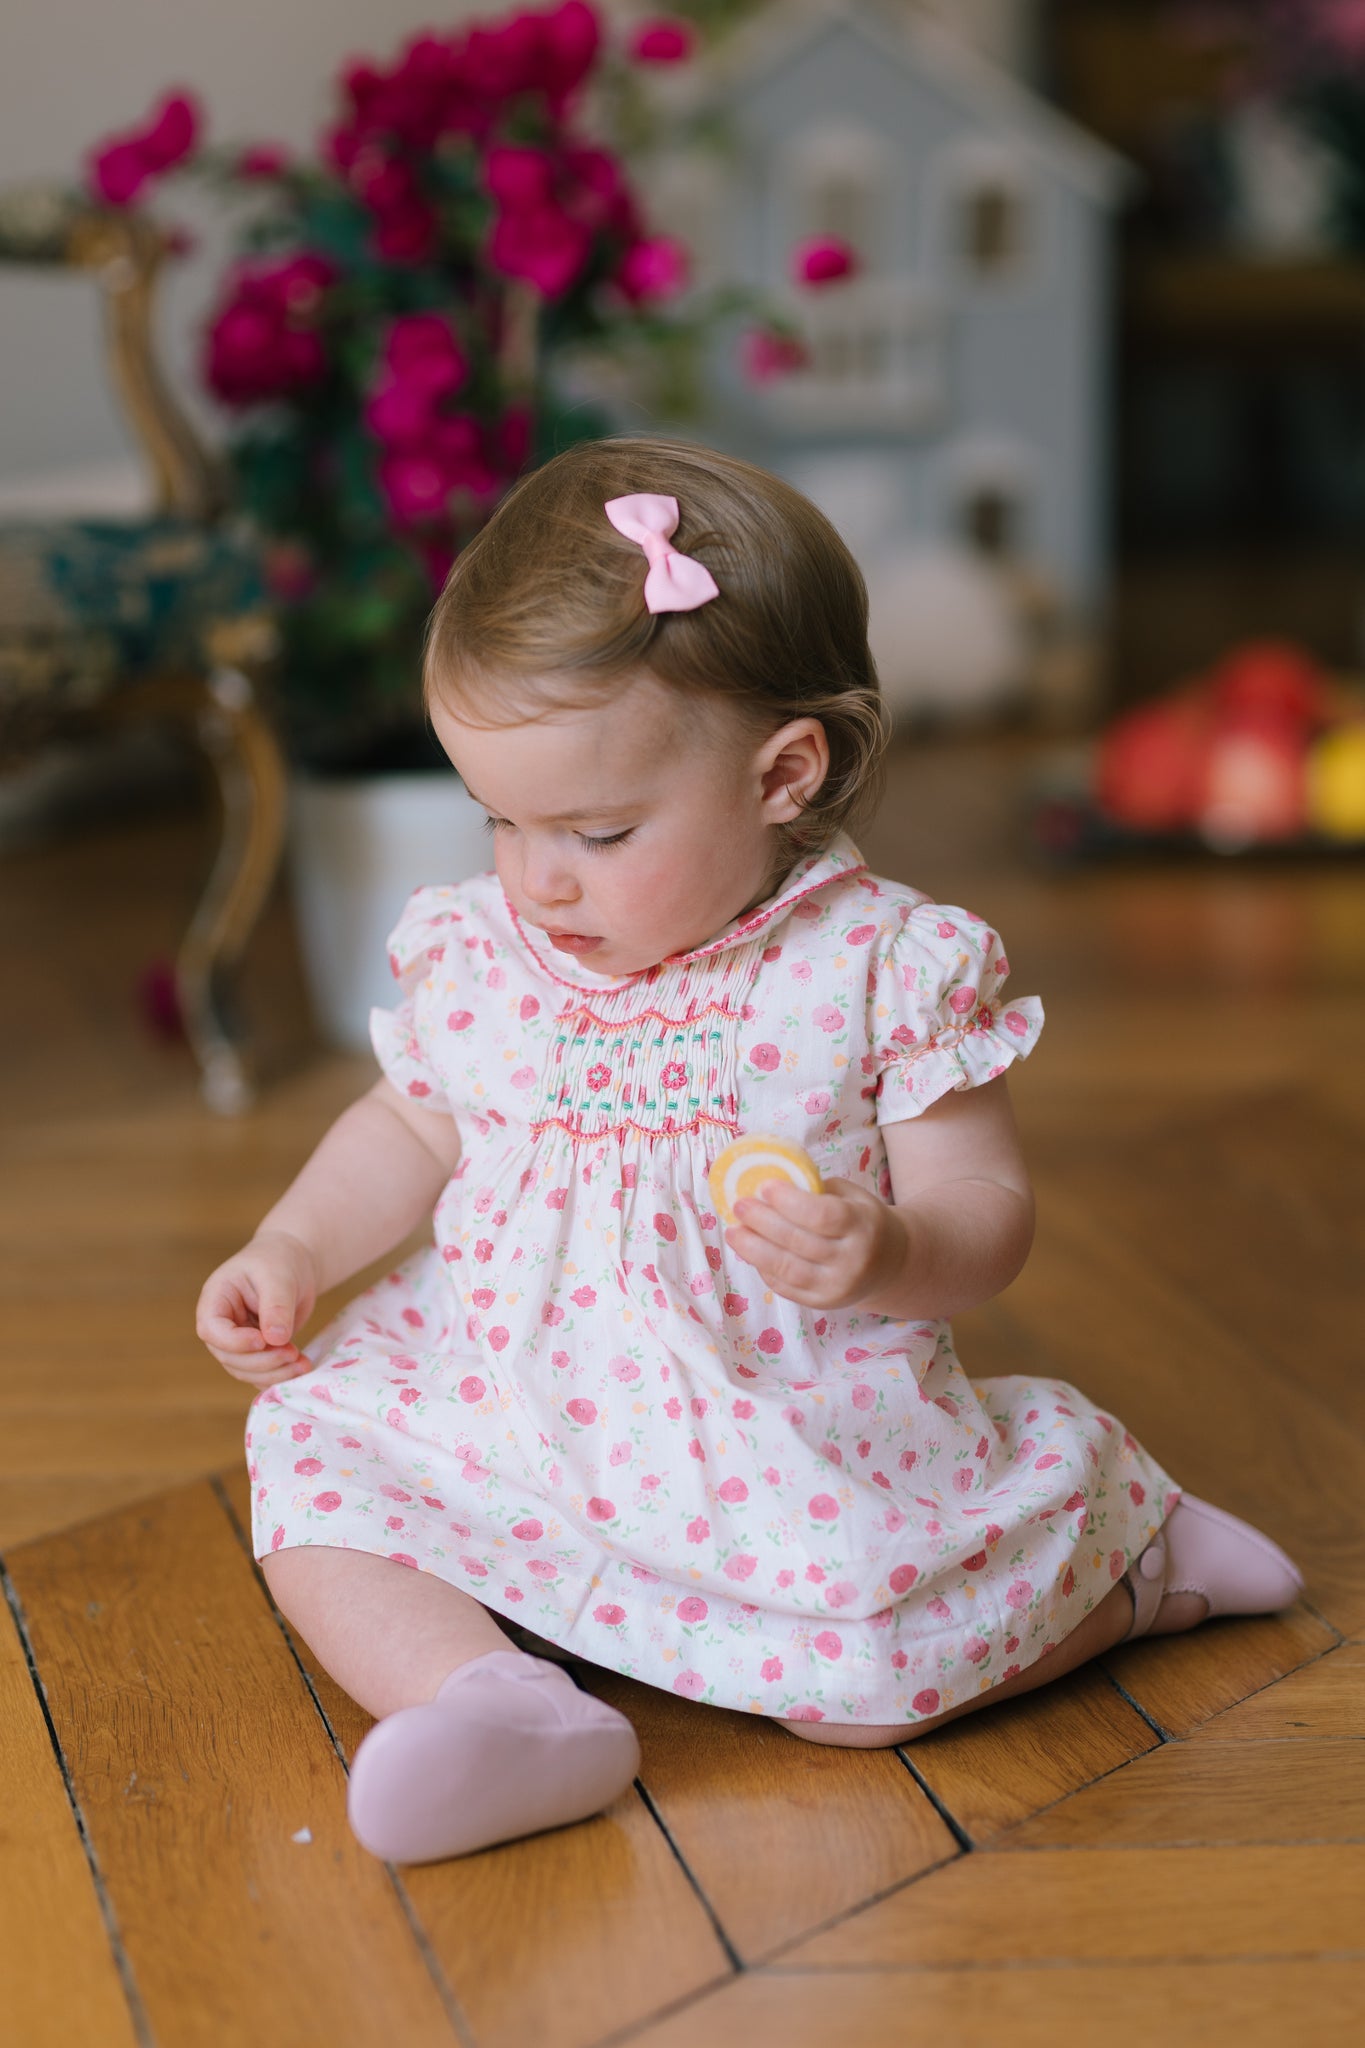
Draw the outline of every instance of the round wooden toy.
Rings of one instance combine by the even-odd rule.
[[[817,1194],[823,1191],[821,1178],[811,1158],[801,1147],[773,1137],[743,1136],[733,1141],[716,1159],[707,1178],[720,1217],[727,1226],[737,1222],[733,1204],[744,1197],[756,1196],[766,1183],[782,1179]]]

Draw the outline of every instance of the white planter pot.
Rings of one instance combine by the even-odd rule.
[[[386,941],[409,894],[421,884],[459,882],[492,865],[483,811],[451,771],[332,779],[297,778],[290,795],[289,852],[298,933],[317,1022],[329,1043],[348,1049],[368,1048],[370,1008],[393,1005],[399,994],[387,964]]]

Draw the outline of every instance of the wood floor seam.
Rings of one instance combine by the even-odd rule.
[[[764,1966],[763,1974],[798,1979],[808,1976],[923,1975],[994,1975],[1051,1970],[1058,1972],[1133,1967],[1133,1956],[1117,1952],[1113,1955],[1049,1956],[922,1961],[833,1962],[794,1966]],[[1252,1950],[1207,1957],[1193,1957],[1178,1951],[1168,1954],[1142,1954],[1141,1967],[1173,1967],[1203,1969],[1244,1966],[1250,1963],[1312,1963],[1365,1961],[1365,1947],[1345,1949]]]
[[[1106,1661],[1101,1659],[1101,1667],[1105,1678],[1130,1708],[1138,1715],[1157,1737],[1162,1745],[1178,1739],[1171,1730],[1166,1729],[1163,1725],[1122,1683],[1109,1669]]]
[[[962,1860],[963,1852],[929,1865],[872,1893],[814,1926],[802,1929],[755,1961],[750,1967],[768,1969],[780,1958],[849,1922],[865,1912],[909,1890],[940,1871]]]
[[[418,1912],[399,1871],[392,1863],[386,1863],[384,1867],[410,1929],[416,1947],[461,2048],[478,2048],[477,2038],[454,1987],[449,1981],[430,1936]]]
[[[908,1754],[906,1745],[897,1745],[896,1753],[900,1761],[938,1814],[964,1854],[975,1853],[977,1846],[968,1832],[950,1811],[940,1796],[929,1783]]]
[[[659,1808],[642,1777],[634,1781],[635,1789],[673,1855],[708,1919],[734,1972],[742,1974],[747,1966],[730,1938],[717,1912],[665,1821]]]
[[[11,1578],[4,1558],[0,1555],[0,1582],[22,1647],[33,1687],[62,1779],[71,1815],[85,1856],[110,1951],[140,2048],[156,2048],[155,2039],[122,1936],[110,1894],[98,1861],[87,1819],[78,1799],[69,1765],[58,1735],[42,1680],[21,1600]]]
[[[345,1778],[349,1778],[349,1763],[343,1746],[313,1680],[300,1655],[290,1627],[271,1597],[263,1576],[257,1568],[257,1582],[268,1610],[281,1634],[340,1764]],[[256,1562],[248,1539],[218,1473],[210,1473],[207,1482],[225,1515],[234,1536],[255,1567]]]
[[[746,1977],[763,1973],[747,1969],[741,1964],[726,1975],[696,1986],[642,2018],[633,2019],[626,2025],[583,2044],[583,2048],[624,2048],[656,2027],[684,2013],[690,2008],[736,1984]]]
[[[477,2048],[476,2039],[453,1986],[449,1983],[429,1936],[397,1868],[388,1861],[383,1865],[424,1965],[461,2048]],[[342,1743],[309,1672],[301,1659],[291,1630],[270,1595],[263,1576],[257,1567],[257,1582],[340,1763],[344,1776],[349,1779],[349,1763]],[[250,1540],[219,1473],[209,1474],[209,1484],[236,1540],[256,1568],[256,1562]]]

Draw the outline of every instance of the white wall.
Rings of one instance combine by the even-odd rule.
[[[275,140],[302,147],[333,115],[330,78],[350,54],[387,58],[417,29],[505,11],[493,0],[277,0],[5,0],[0,69],[0,184],[76,176],[90,142],[135,123],[162,90],[182,84],[198,91],[212,140]],[[96,290],[91,280],[0,268],[0,481],[65,466],[98,466],[117,461],[128,445],[106,383],[99,344]],[[198,330],[222,260],[222,234],[194,192],[170,186],[159,210],[209,231],[195,257],[176,266],[162,298],[166,354],[182,389],[192,384]]]

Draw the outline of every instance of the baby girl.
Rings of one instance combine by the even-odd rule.
[[[249,1242],[205,1283],[197,1329],[223,1367],[260,1389],[247,1421],[256,1551],[274,1600],[340,1685],[377,1719],[353,1759],[348,1813],[363,1845],[400,1862],[443,1858],[594,1814],[629,1787],[639,1755],[629,1720],[577,1686],[561,1657],[603,1666],[691,1699],[767,1716],[816,1742],[888,1746],[1061,1675],[1128,1638],[1288,1604],[1302,1588],[1295,1566],[1264,1535],[1183,1492],[1133,1435],[1068,1384],[1026,1375],[970,1380],[947,1320],[1004,1289],[1028,1255],[1034,1207],[1007,1094],[1007,1071],[1039,1038],[1040,1002],[1006,997],[1002,941],[980,917],[869,873],[848,832],[874,793],[885,735],[859,571],[831,525],[799,492],[749,464],[676,441],[624,439],[577,446],[521,481],[457,562],[431,619],[424,678],[432,726],[468,789],[489,812],[496,872],[415,893],[390,941],[400,1004],[373,1017],[382,1078],[341,1116]],[[822,1190],[773,1183],[719,1220],[707,1170],[737,1133],[770,1136],[810,1153]],[[318,1299],[434,1215],[433,1240],[301,1349],[292,1340]]]

